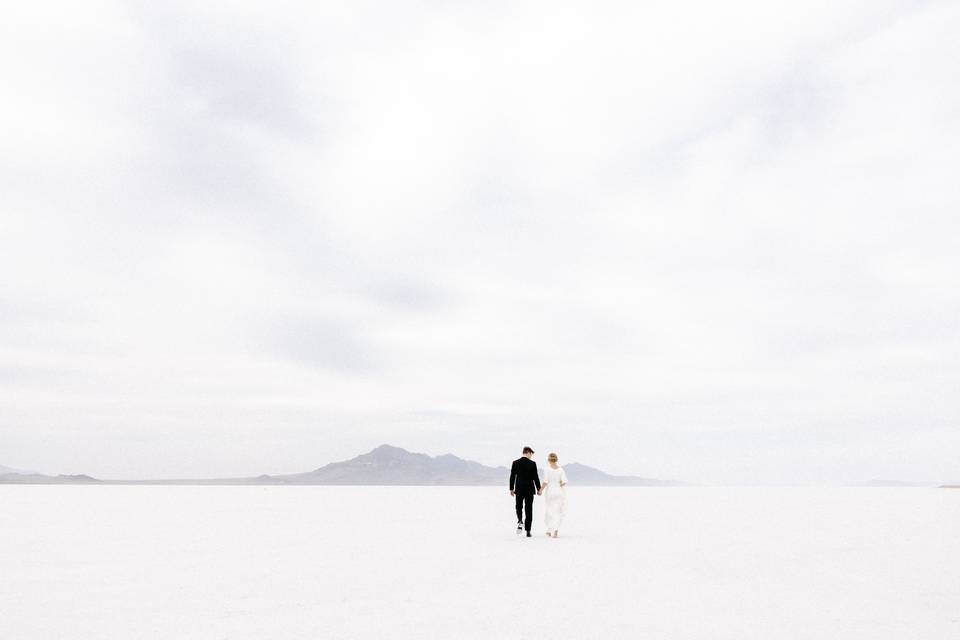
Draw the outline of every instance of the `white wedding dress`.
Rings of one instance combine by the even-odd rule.
[[[545,501],[545,524],[548,532],[556,531],[560,526],[565,514],[566,492],[565,487],[561,487],[561,482],[566,484],[567,478],[562,467],[553,468],[547,465],[543,479],[546,484],[543,494]]]

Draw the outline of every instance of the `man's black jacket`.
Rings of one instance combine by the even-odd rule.
[[[541,486],[536,463],[532,460],[526,457],[522,457],[512,462],[509,485],[510,490],[520,494],[532,493],[536,490],[540,490]]]

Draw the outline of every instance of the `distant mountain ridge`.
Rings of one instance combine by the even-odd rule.
[[[54,476],[36,473],[29,473],[10,472],[6,473],[0,473],[0,484],[51,484],[102,483],[102,481],[84,474],[70,475],[61,474]]]
[[[575,462],[566,465],[562,465],[571,483],[582,486],[680,486],[686,484],[678,481],[656,479],[633,476],[623,476],[611,475],[592,467]]]
[[[449,454],[434,457],[421,453],[415,453],[390,445],[382,445],[369,452],[346,461],[332,463],[305,473],[271,476],[282,483],[292,484],[367,485],[483,485],[505,483],[509,473],[506,467],[490,467]]]
[[[280,484],[357,485],[432,485],[465,486],[508,485],[509,469],[505,466],[491,467],[450,454],[433,457],[426,454],[411,452],[396,446],[384,444],[367,453],[346,461],[331,463],[312,471],[303,473],[259,477]],[[630,476],[613,476],[591,467],[577,463],[564,465],[570,483],[582,486],[664,486],[681,484],[675,482]]]
[[[310,471],[300,473],[271,475],[264,474],[252,477],[198,479],[116,480],[100,480],[86,476],[57,476],[10,474],[0,474],[0,483],[39,484],[70,483],[127,484],[189,484],[274,485],[362,485],[491,486],[508,484],[510,470],[505,466],[491,467],[447,453],[434,457],[385,444],[366,453],[344,461],[330,463]],[[571,485],[584,486],[671,486],[683,483],[630,476],[615,476],[579,463],[563,465]]]

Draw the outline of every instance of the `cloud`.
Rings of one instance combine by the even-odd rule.
[[[78,8],[18,6],[0,28],[5,99],[0,108],[0,207],[0,457],[0,464],[116,477],[233,475],[306,469],[387,442],[499,464],[521,443],[534,442],[615,472],[713,482],[841,482],[882,477],[907,480],[949,480],[960,443],[948,428],[959,419],[952,394],[960,346],[957,335],[955,151],[960,143],[960,84],[952,70],[960,12],[948,3],[781,2],[650,6],[612,2],[590,7],[541,3],[264,6],[121,5],[105,1]]]
[[[377,357],[374,348],[366,342],[360,330],[348,323],[331,318],[287,315],[272,317],[265,321],[259,330],[252,333],[252,346],[271,351],[284,358],[312,366],[344,373],[360,373],[375,370]]]

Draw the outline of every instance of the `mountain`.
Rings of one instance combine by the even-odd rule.
[[[382,445],[369,452],[346,461],[332,463],[309,472],[287,475],[260,477],[284,484],[359,485],[507,485],[510,471],[506,466],[491,467],[450,454],[434,457],[421,453],[415,453],[390,445]],[[672,482],[631,476],[613,476],[591,467],[576,463],[564,465],[570,483],[581,486],[659,486],[680,484]]]
[[[83,475],[79,476],[5,473],[0,473],[0,483],[34,484],[87,483],[116,484],[225,485],[420,485],[443,486],[508,486],[509,470],[506,466],[491,467],[449,454],[434,457],[385,444],[349,460],[331,463],[313,470],[301,473],[230,478],[132,480],[100,480]],[[571,484],[581,486],[656,486],[675,485],[679,483],[629,476],[613,476],[586,465],[572,463],[564,466]]]
[[[79,484],[102,483],[102,481],[84,474],[70,475],[61,474],[53,476],[35,473],[18,473],[0,473],[0,484]]]
[[[678,486],[684,484],[679,482],[631,476],[619,476],[611,475],[589,466],[574,462],[563,466],[570,483],[577,486]]]
[[[40,472],[17,469],[0,465],[0,484],[61,484],[84,483],[97,483],[101,481],[86,475],[81,474],[77,475],[66,475],[62,474],[55,476],[38,473]]]
[[[490,467],[449,454],[433,457],[420,453],[414,453],[395,446],[382,445],[369,452],[346,461],[331,463],[309,472],[267,477],[285,484],[356,485],[483,485],[506,484],[509,472],[506,467]]]

